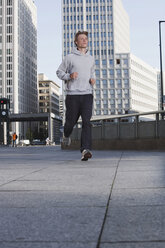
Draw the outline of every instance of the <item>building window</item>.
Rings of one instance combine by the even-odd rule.
[[[108,115],[108,110],[104,110],[104,115]]]
[[[112,69],[109,70],[110,74],[110,75],[114,75],[114,70]]]
[[[7,24],[12,24],[12,17],[7,17]]]
[[[99,65],[99,60],[95,60],[95,64],[98,65]]]
[[[12,8],[7,8],[7,15],[12,15]]]
[[[118,77],[121,77],[121,69],[117,69],[116,72]]]
[[[124,69],[124,76],[126,76],[127,78],[128,74],[128,69]]]
[[[127,85],[128,87],[129,81],[128,79],[124,79],[124,83],[126,87]]]
[[[7,0],[7,5],[11,6],[12,4],[12,0]]]
[[[100,80],[96,80],[96,88],[100,88]]]
[[[101,115],[101,110],[96,110],[96,115]]]
[[[124,59],[123,62],[125,66],[128,66],[128,59]]]
[[[103,90],[103,97],[106,98],[108,97],[108,93],[107,90]]]
[[[103,88],[107,88],[107,80],[103,80]]]
[[[12,49],[7,49],[7,55],[11,55],[12,53]]]
[[[110,66],[113,66],[114,64],[113,59],[110,59],[109,62]]]
[[[12,72],[8,71],[10,72],[7,72],[7,77],[10,78],[12,77]]]
[[[122,83],[121,79],[118,79],[117,82],[118,86],[121,87]]]
[[[102,60],[102,65],[106,65],[107,64],[106,60]]]
[[[129,90],[127,89],[124,90],[125,95],[128,95],[129,94]]]
[[[114,86],[114,79],[110,79],[110,85],[113,86]]]
[[[116,102],[118,102],[118,106],[122,104],[122,103],[121,99],[117,99],[119,100]]]
[[[7,93],[12,93],[12,88],[11,87],[7,87]]]
[[[115,93],[114,89],[111,89],[110,92],[111,95],[114,95]]]
[[[12,26],[7,26],[7,33],[12,33]]]
[[[12,80],[10,79],[7,80],[7,85],[12,85]]]
[[[120,65],[120,59],[116,59],[116,64],[119,65]]]
[[[120,89],[117,90],[118,95],[121,95],[122,94],[122,90]]]
[[[103,76],[107,75],[107,70],[102,70],[102,74]]]
[[[7,64],[7,70],[12,70],[12,64]]]
[[[101,101],[100,100],[96,100],[96,104],[97,106],[95,107],[100,108],[101,106]]]
[[[96,90],[96,96],[97,98],[100,97],[100,90]]]
[[[103,104],[105,105],[108,105],[108,100],[103,100]]]
[[[12,57],[11,56],[7,56],[7,62],[12,62]]]
[[[100,76],[100,71],[98,70],[95,71],[96,75],[96,76]]]

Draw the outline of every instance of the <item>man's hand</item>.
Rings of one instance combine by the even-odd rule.
[[[95,84],[96,80],[92,78],[90,80],[90,84],[93,86]]]
[[[76,72],[72,72],[74,73],[70,74],[70,78],[72,79],[76,79],[78,77],[78,73]]]

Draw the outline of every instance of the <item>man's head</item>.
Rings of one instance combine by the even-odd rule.
[[[88,32],[84,31],[78,31],[75,36],[75,41],[74,39],[75,44],[77,47],[78,48],[86,48],[88,45]]]

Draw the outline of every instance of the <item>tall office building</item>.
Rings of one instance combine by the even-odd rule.
[[[33,0],[0,0],[0,97],[6,97],[10,99],[10,109],[11,113],[24,113],[37,112],[37,99],[38,101],[37,92],[37,18],[36,7]]]
[[[90,53],[102,62],[102,58],[107,60],[107,68],[108,66],[108,61],[111,56],[112,60],[114,53],[125,52],[130,52],[129,37],[129,19],[127,14],[123,7],[121,0],[63,0],[63,55],[70,53],[74,45],[73,39],[76,32],[80,30],[85,30],[89,32],[89,47]]]
[[[59,93],[60,87],[53,81],[48,79],[45,74],[42,73],[38,74],[39,96],[39,112],[42,113],[50,113],[50,115],[54,115],[55,118],[50,120],[55,124],[53,124],[54,128],[52,130],[53,137],[55,137],[51,139],[53,140],[57,142],[60,138],[60,133],[59,129],[61,125],[60,116],[59,105],[59,101],[60,91]],[[46,121],[40,121],[39,126],[39,130],[40,136],[42,139],[46,139],[48,136],[48,132],[49,128],[48,125],[51,125]]]
[[[116,80],[117,90],[111,90],[111,98],[110,103],[114,105],[113,109],[115,114],[117,113],[121,114],[139,112],[149,112],[158,110],[158,89],[157,70],[140,59],[130,53],[126,54],[119,53],[115,55],[116,71]]]
[[[130,52],[129,35],[129,19],[127,14],[123,7],[121,0],[63,0],[63,56],[71,52],[74,45],[74,41],[73,43],[75,33],[79,30],[85,30],[89,32],[89,48],[90,54],[95,57],[96,65],[96,84],[94,88],[94,115],[98,115],[111,114],[111,112],[108,107],[110,99],[110,80],[115,77],[114,62],[114,54],[119,53]],[[99,104],[100,108],[97,108]]]
[[[74,45],[74,35],[79,30],[85,30],[89,32],[89,53],[95,57],[96,66],[95,70],[96,74],[96,83],[94,87],[94,101],[93,116],[114,115],[136,112],[153,111],[158,109],[158,104],[157,79],[156,72],[153,68],[134,56],[130,53],[129,30],[129,19],[127,14],[123,7],[121,0],[63,0],[62,11],[63,9],[63,56],[71,52]]]
[[[40,73],[39,75],[38,73],[39,95],[39,112],[42,113],[48,112],[57,115],[58,117],[60,113],[59,110],[59,102],[60,92],[59,94],[60,87],[54,81],[50,80],[42,73]]]

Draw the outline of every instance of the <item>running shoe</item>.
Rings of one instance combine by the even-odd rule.
[[[86,161],[92,157],[92,154],[90,150],[84,149],[82,152],[81,162],[82,161]]]

